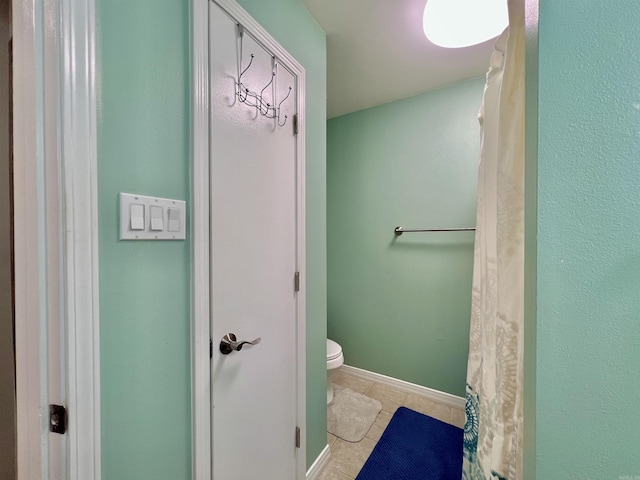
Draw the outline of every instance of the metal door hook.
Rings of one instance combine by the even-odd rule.
[[[233,351],[240,351],[245,344],[253,345],[257,345],[261,342],[261,338],[259,337],[252,341],[237,341],[236,335],[232,333],[227,333],[221,340],[219,349],[221,353],[225,355],[229,354]]]

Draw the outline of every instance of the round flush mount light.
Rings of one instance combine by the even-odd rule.
[[[428,0],[424,9],[423,22],[424,35],[434,44],[446,48],[461,48],[481,43],[498,36],[508,25],[508,19],[507,0]]]

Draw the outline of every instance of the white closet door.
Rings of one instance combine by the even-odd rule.
[[[282,106],[280,124],[289,116],[283,128],[277,125],[278,120],[266,118],[256,108],[240,102],[235,93],[240,44],[235,22],[213,2],[210,12],[211,151],[210,156],[211,220],[211,328],[213,343],[212,374],[212,424],[213,476],[215,480],[293,480],[296,475],[297,449],[295,445],[297,407],[297,303],[294,281],[296,266],[296,141],[291,124],[295,105],[295,90]],[[242,41],[242,68],[255,56],[242,81],[251,90],[261,94],[272,106],[274,89],[277,102],[286,95],[290,86],[295,88],[295,78],[282,65],[278,65],[275,89],[269,85],[276,60],[245,32]],[[220,338],[229,333],[235,334],[238,340],[253,340],[259,336],[262,342],[225,355],[219,351]]]

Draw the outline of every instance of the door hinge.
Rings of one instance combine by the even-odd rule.
[[[65,406],[51,404],[49,407],[49,431],[53,433],[65,434],[67,429],[67,414]]]
[[[210,339],[210,347],[209,351],[210,355],[210,359],[212,359],[213,353],[213,346],[212,339]]]
[[[301,434],[300,427],[296,427],[295,432],[295,446],[296,448],[300,448],[301,444]]]
[[[299,272],[295,272],[294,277],[294,290],[295,292],[299,292],[300,290],[300,276]]]
[[[293,125],[293,131],[294,135],[297,135],[299,132],[299,118],[298,114],[294,114],[292,123]]]

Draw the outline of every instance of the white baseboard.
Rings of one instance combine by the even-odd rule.
[[[340,368],[344,373],[391,387],[398,390],[419,395],[449,406],[461,409],[465,409],[465,398],[454,395],[387,376],[348,365],[344,365]]]
[[[330,457],[330,448],[327,444],[320,454],[308,470],[306,476],[306,480],[316,480],[319,476],[324,468],[328,464]]]

